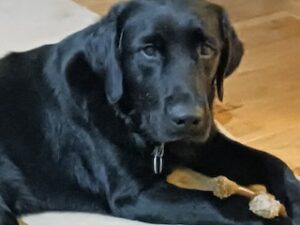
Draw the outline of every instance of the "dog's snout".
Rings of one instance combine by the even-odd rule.
[[[184,114],[173,118],[173,122],[178,126],[191,126],[196,125],[194,126],[198,125],[201,119],[198,115],[186,114],[186,115]]]
[[[204,110],[203,110],[199,107],[194,107],[188,106],[184,104],[177,104],[170,108],[169,113],[170,118],[174,125],[177,129],[190,129],[197,128],[200,124],[203,118]]]

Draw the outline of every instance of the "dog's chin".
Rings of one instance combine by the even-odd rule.
[[[180,141],[192,143],[205,143],[209,138],[211,133],[212,127],[210,123],[207,126],[203,127],[197,131],[190,133],[179,133],[171,132],[167,130],[163,130],[153,129],[151,129],[156,131],[154,132],[148,132],[147,138],[152,142],[157,144],[175,142]]]

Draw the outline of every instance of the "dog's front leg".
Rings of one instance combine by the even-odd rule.
[[[115,199],[113,213],[116,216],[152,223],[165,224],[205,225],[288,225],[292,225],[290,219],[279,219],[268,221],[255,216],[247,209],[247,205],[242,199],[234,198],[230,200],[217,200],[214,196],[209,193],[196,191],[185,190],[171,186],[162,181],[161,182],[155,183],[152,188],[142,191],[138,194],[139,195]]]
[[[18,223],[12,212],[11,212],[9,208],[5,202],[3,198],[3,197],[0,196],[0,225],[18,225]],[[1,181],[0,183],[1,185]]]
[[[11,193],[11,185],[15,185],[11,182],[13,178],[11,176],[14,174],[11,168],[9,161],[3,158],[0,158],[0,225],[18,225],[18,223],[8,203],[12,199],[15,197],[11,195],[15,194],[13,193],[9,194],[10,191]]]
[[[16,217],[19,215],[24,207],[30,207],[33,199],[30,194],[26,187],[21,174],[17,167],[7,158],[2,154],[1,156],[1,148],[0,151],[0,225],[17,225],[19,224]]]
[[[243,185],[260,184],[266,185],[268,191],[276,196],[287,208],[289,217],[293,218],[294,224],[300,224],[300,184],[286,164],[277,158],[267,153],[253,149],[231,140],[226,137],[221,133],[217,133],[206,145],[192,145],[188,147],[193,153],[193,157],[188,161],[187,161],[185,166],[192,168],[200,172],[210,176],[216,176],[223,175]]]

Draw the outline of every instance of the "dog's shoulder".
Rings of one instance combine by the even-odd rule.
[[[43,66],[49,54],[50,50],[52,47],[52,45],[46,45],[28,51],[22,52],[12,52],[0,59],[0,79],[3,79],[7,77],[12,78],[14,78],[14,76],[18,76],[32,74],[37,72],[37,69],[41,69]]]
[[[0,117],[0,138],[5,139],[5,137],[17,137],[20,133],[25,132],[31,127],[36,126],[37,115],[41,110],[40,103],[44,101],[41,97],[46,92],[45,83],[43,75],[43,71],[51,46],[44,46],[26,52],[16,53],[11,53],[0,60]]]
[[[46,63],[51,46],[43,46],[26,52],[15,53],[11,53],[6,56],[0,60],[0,99],[2,107],[2,112],[8,112],[7,109],[3,109],[4,105],[15,105],[14,111],[21,107],[24,100],[23,105],[32,99],[34,99],[34,95],[42,89],[43,72],[45,64]]]

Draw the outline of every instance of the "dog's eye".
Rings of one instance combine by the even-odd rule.
[[[215,53],[215,49],[211,47],[211,46],[207,44],[202,44],[204,45],[199,46],[197,50],[198,50],[198,54],[200,58],[207,59],[209,59],[213,57]]]
[[[145,46],[142,50],[142,51],[146,56],[151,57],[156,57],[158,53],[158,52],[157,48],[153,45],[149,45]]]

